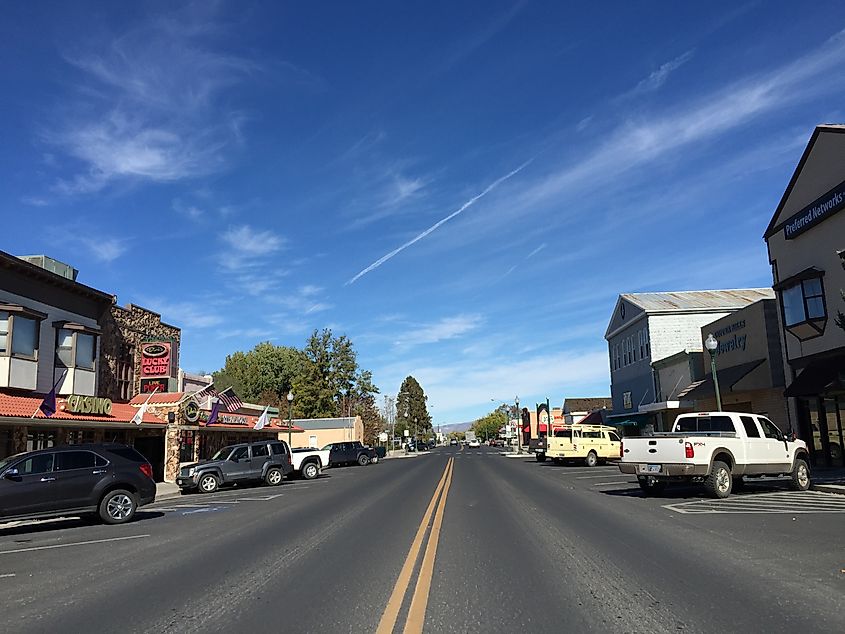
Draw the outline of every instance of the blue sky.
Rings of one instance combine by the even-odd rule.
[[[383,393],[395,395],[403,378],[412,373],[427,391],[435,423],[461,422],[484,414],[496,399],[561,403],[564,397],[609,395],[609,371],[604,331],[619,292],[767,286],[771,281],[762,234],[815,124],[843,121],[845,22],[841,3],[608,3],[510,2],[312,3],[238,1],[210,3],[6,3],[0,29],[1,119],[0,202],[5,228],[0,248],[16,254],[45,253],[80,268],[80,281],[154,310],[183,329],[182,363],[187,370],[214,370],[232,352],[265,340],[301,347],[311,329],[327,327],[350,336]]]

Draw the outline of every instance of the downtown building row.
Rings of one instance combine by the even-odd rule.
[[[845,213],[838,213],[845,208],[845,126],[817,126],[764,234],[772,270],[772,286],[767,288],[624,294],[619,296],[605,335],[608,345],[613,406],[610,422],[629,434],[668,430],[678,413],[686,411],[715,411],[717,382],[723,409],[765,414],[786,432],[793,432],[808,443],[815,466],[845,466],[845,286]],[[705,346],[710,334],[717,341],[712,356]],[[716,383],[710,370],[715,361]]]
[[[320,446],[329,442],[362,439],[362,425],[359,417],[288,421],[274,407],[269,410],[270,424],[261,430],[252,429],[264,407],[244,402],[233,411],[223,413],[216,424],[206,426],[212,399],[194,395],[210,382],[210,377],[187,374],[179,368],[181,329],[163,322],[159,314],[134,305],[118,306],[115,296],[78,283],[76,269],[45,256],[13,256],[0,250],[0,459],[19,452],[61,445],[88,442],[119,442],[133,446],[151,462],[156,481],[173,481],[181,464],[209,457],[224,445],[272,436],[291,441],[292,446]],[[55,387],[57,412],[48,418],[39,409],[42,400]],[[141,405],[149,401],[141,422],[132,422]]]

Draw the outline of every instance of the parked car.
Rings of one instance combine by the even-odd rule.
[[[309,447],[307,448],[296,448],[292,449],[292,461],[293,471],[298,474],[304,479],[308,480],[313,479],[320,475],[322,469],[329,466],[329,451]]]
[[[329,451],[329,466],[340,466],[358,463],[357,464],[363,466],[367,465],[371,463],[376,464],[379,460],[376,451],[370,447],[364,445],[359,441],[333,442],[322,448]]]
[[[469,441],[468,446],[472,448],[475,448],[480,447],[480,443],[477,439],[473,439]]]
[[[18,454],[0,461],[0,520],[35,519],[83,514],[95,514],[106,524],[121,524],[132,520],[138,507],[155,502],[156,487],[150,463],[132,447],[119,444],[79,444],[52,448]]]
[[[559,463],[565,460],[582,460],[587,467],[592,467],[609,459],[617,459],[619,455],[620,440],[615,428],[609,426],[574,424],[555,429],[551,438],[544,439],[546,447],[535,449],[535,455],[538,462],[544,461],[548,457]]]
[[[457,439],[453,438],[449,441],[450,446],[456,446],[459,444]]]
[[[621,444],[619,469],[623,473],[637,475],[640,487],[647,494],[659,495],[672,480],[700,482],[712,497],[725,498],[743,483],[742,477],[789,475],[792,489],[805,491],[810,485],[809,456],[804,441],[787,438],[774,423],[764,416],[752,414],[727,412],[702,412],[678,415],[671,432],[633,438],[625,437]]]
[[[220,486],[250,482],[263,482],[272,486],[280,485],[286,476],[293,471],[291,452],[286,442],[275,440],[263,441],[226,446],[214,454],[211,459],[188,465],[182,467],[176,481],[182,492],[187,493],[197,490],[203,493],[211,493],[218,490]]]

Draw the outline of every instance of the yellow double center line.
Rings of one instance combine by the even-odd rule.
[[[392,634],[427,530],[433,513],[434,518],[416,584],[404,630],[404,634],[417,634],[422,632],[432,578],[435,559],[446,501],[452,478],[453,468],[453,458],[449,458],[447,464],[423,517],[379,624],[377,634]]]

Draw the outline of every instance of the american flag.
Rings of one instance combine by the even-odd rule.
[[[217,391],[211,383],[192,395],[197,399],[206,398],[218,398],[225,408],[227,412],[234,412],[241,408],[243,403],[236,395],[232,387],[227,388],[221,392]]]
[[[217,394],[218,397],[225,407],[228,412],[235,412],[243,406],[243,402],[236,396],[232,387],[230,387]]]

